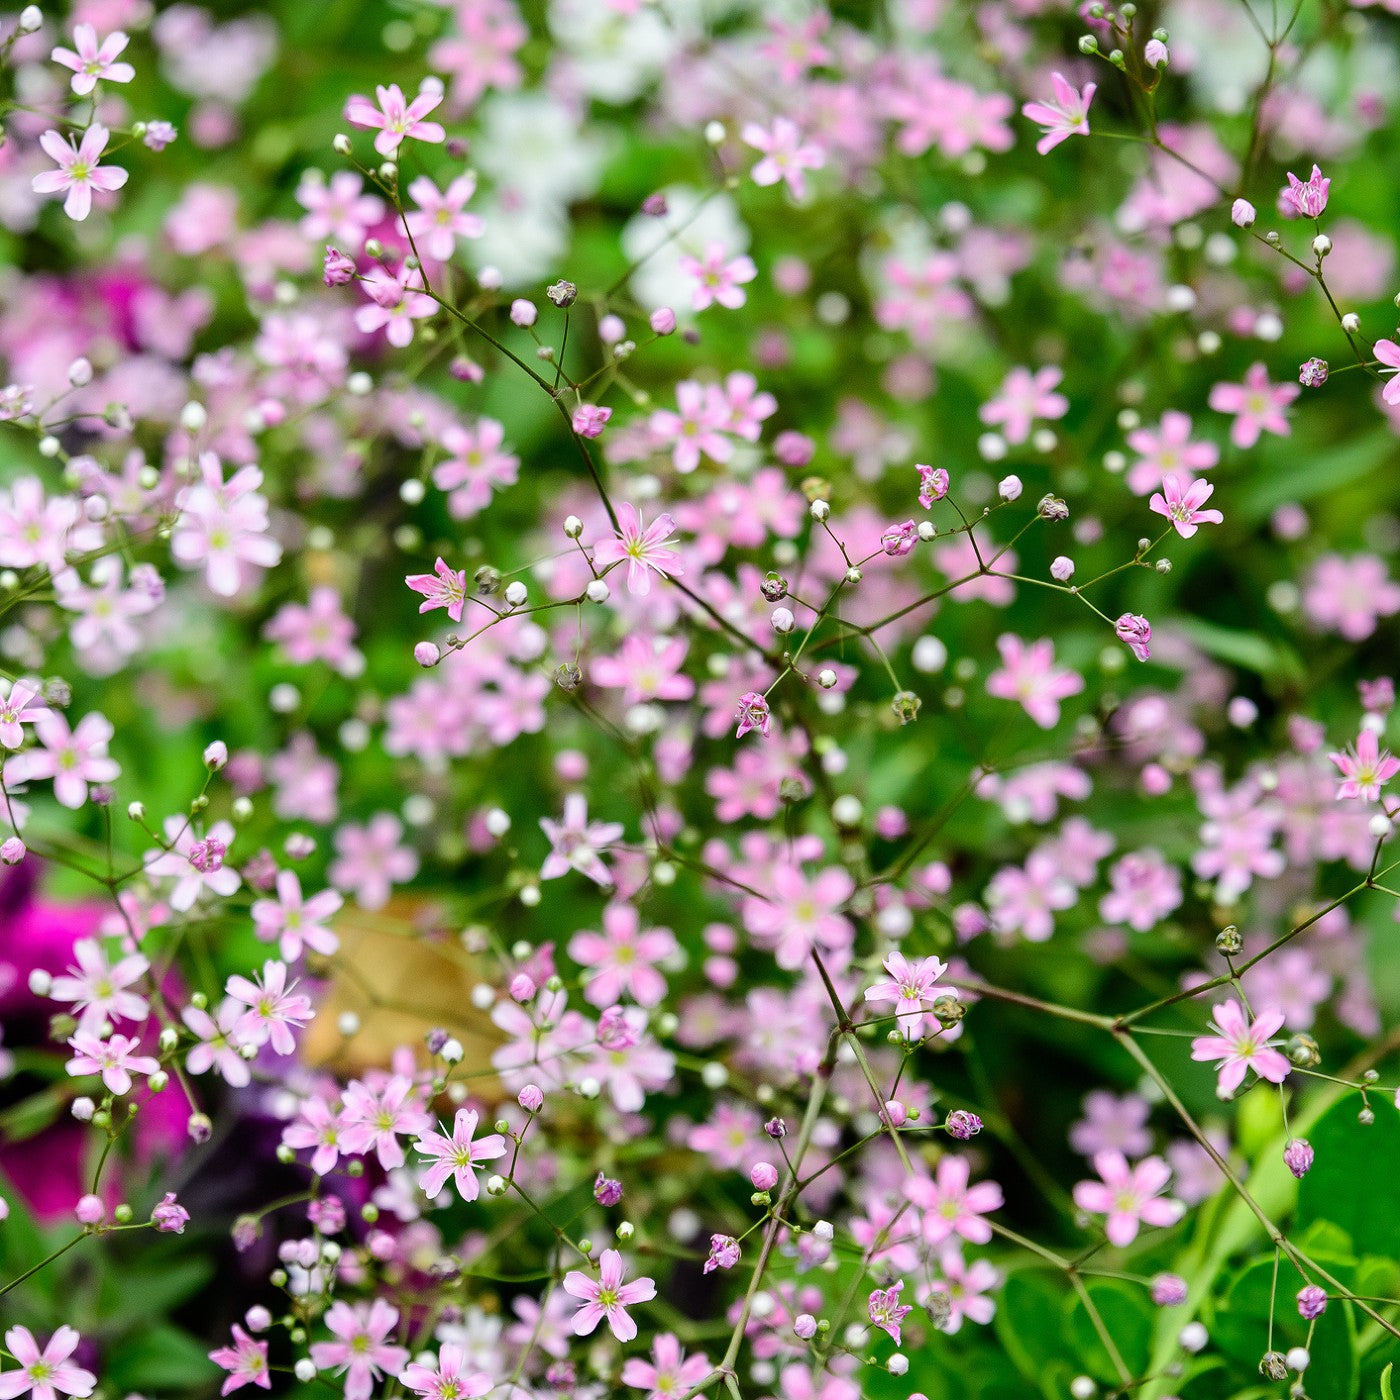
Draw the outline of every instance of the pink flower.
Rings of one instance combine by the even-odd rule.
[[[366,825],[347,823],[336,830],[334,841],[338,856],[327,871],[331,882],[341,891],[353,895],[362,909],[373,910],[381,908],[388,902],[393,885],[411,881],[419,871],[418,852],[402,843],[404,832],[403,823],[393,813],[381,812],[374,815]]]
[[[1157,429],[1139,428],[1128,435],[1127,444],[1141,456],[1128,470],[1126,480],[1129,490],[1143,496],[1161,485],[1165,476],[1180,469],[1188,469],[1193,473],[1209,470],[1219,462],[1219,450],[1213,442],[1191,440],[1192,419],[1184,413],[1171,410],[1164,413]]]
[[[304,900],[299,879],[293,870],[280,870],[276,880],[277,900],[259,899],[252,904],[250,912],[255,924],[255,934],[264,942],[278,941],[280,954],[287,962],[294,962],[306,947],[324,955],[334,954],[339,946],[339,939],[326,922],[340,910],[345,901],[335,890],[325,890]]]
[[[1063,371],[1058,366],[1048,366],[1032,373],[1027,367],[1017,366],[1008,372],[996,396],[979,408],[979,419],[989,426],[1000,426],[1007,442],[1013,444],[1025,442],[1029,437],[1035,419],[1060,419],[1069,411],[1069,401],[1055,389],[1063,378]]]
[[[99,80],[121,83],[132,82],[136,70],[128,63],[115,61],[128,45],[128,36],[120,31],[112,32],[99,46],[95,29],[91,24],[78,23],[73,30],[76,51],[56,46],[51,53],[52,60],[73,71],[71,90],[78,96],[90,95]]]
[[[1267,1042],[1283,1025],[1286,1015],[1280,1010],[1270,1008],[1262,1010],[1251,1023],[1246,1020],[1246,1013],[1238,1001],[1232,1000],[1215,1006],[1213,1028],[1217,1034],[1198,1037],[1192,1040],[1192,1059],[1196,1061],[1219,1061],[1218,1088],[1223,1093],[1231,1093],[1242,1083],[1248,1070],[1253,1069],[1262,1079],[1281,1084],[1292,1068],[1288,1060],[1280,1051],[1269,1048]]]
[[[1022,115],[1042,126],[1045,131],[1036,147],[1038,153],[1044,155],[1073,134],[1089,135],[1088,110],[1098,85],[1090,82],[1079,92],[1060,72],[1053,72],[1051,78],[1055,98],[1048,102],[1035,101],[1022,105]]]
[[[1315,163],[1307,182],[1300,181],[1291,171],[1287,173],[1288,184],[1280,193],[1280,207],[1286,212],[1290,210],[1300,217],[1316,219],[1326,210],[1331,180],[1323,177],[1320,169]]]
[[[32,724],[50,712],[44,700],[41,683],[34,679],[20,679],[13,682],[6,697],[0,701],[0,743],[5,749],[14,750],[20,748],[24,741],[23,724]]]
[[[209,1353],[209,1359],[230,1373],[223,1381],[221,1395],[227,1396],[233,1391],[251,1384],[267,1389],[272,1388],[268,1363],[268,1342],[255,1340],[235,1323],[232,1327],[233,1345],[218,1348]]]
[[[292,1055],[297,1045],[291,1031],[302,1029],[315,1014],[309,997],[294,991],[297,981],[287,984],[287,965],[277,960],[267,960],[261,974],[249,979],[236,974],[228,978],[226,988],[228,997],[249,1008],[236,1025],[236,1032],[255,1046],[269,1042],[277,1055]]]
[[[1400,403],[1400,375],[1396,375],[1396,371],[1400,370],[1400,345],[1389,339],[1375,341],[1374,350],[1376,358],[1385,368],[1379,372],[1384,376],[1395,376],[1387,378],[1382,391],[1383,400],[1388,404],[1393,405]]]
[[[466,593],[465,570],[454,571],[439,557],[435,560],[434,573],[406,576],[405,581],[409,588],[423,595],[425,600],[419,607],[419,615],[438,608],[445,608],[450,619],[455,622],[461,622]]]
[[[613,413],[612,408],[590,404],[580,404],[572,414],[571,423],[572,431],[583,438],[594,439],[599,437]]]
[[[992,1238],[992,1229],[983,1216],[1002,1207],[1004,1198],[999,1184],[988,1181],[969,1186],[970,1168],[967,1158],[949,1153],[940,1158],[934,1179],[919,1175],[905,1181],[905,1195],[922,1215],[922,1230],[925,1243],[936,1246],[956,1234],[972,1243],[985,1244]]]
[[[1103,1180],[1079,1182],[1073,1189],[1074,1203],[1083,1211],[1107,1216],[1105,1232],[1110,1243],[1122,1248],[1137,1238],[1141,1224],[1164,1227],[1175,1224],[1187,1210],[1183,1201],[1160,1198],[1171,1176],[1171,1170],[1163,1159],[1153,1155],[1131,1167],[1120,1151],[1105,1151],[1093,1156],[1093,1166]]]
[[[945,468],[933,468],[925,464],[916,464],[916,469],[919,473],[920,479],[919,502],[924,509],[930,509],[935,502],[944,498],[949,490],[949,474]]]
[[[733,1268],[738,1262],[741,1256],[741,1250],[737,1241],[732,1236],[716,1233],[711,1235],[709,1254],[702,1269],[702,1273],[709,1273],[719,1269],[727,1270]]]
[[[850,873],[839,866],[828,867],[810,876],[797,866],[784,862],[773,868],[764,899],[753,897],[745,900],[742,907],[745,924],[759,945],[773,949],[778,966],[786,970],[799,970],[817,946],[830,953],[845,954],[854,939],[854,929],[841,910],[856,888]]]
[[[1150,656],[1151,625],[1144,616],[1124,612],[1115,622],[1115,633],[1132,651],[1139,661],[1146,662]]]
[[[410,104],[397,84],[376,87],[377,107],[362,95],[354,95],[347,102],[344,112],[347,121],[362,128],[379,130],[373,145],[381,156],[393,157],[404,139],[408,137],[430,143],[441,143],[446,139],[442,125],[422,120],[441,103],[443,94],[422,90]]]
[[[134,1053],[139,1047],[139,1038],[114,1034],[104,1041],[92,1033],[78,1031],[67,1042],[76,1054],[65,1065],[68,1075],[100,1074],[107,1090],[114,1095],[124,1095],[132,1089],[132,1074],[153,1075],[161,1068],[155,1058]]]
[[[494,1133],[473,1142],[478,1116],[475,1111],[463,1108],[456,1111],[451,1136],[427,1131],[414,1144],[416,1152],[434,1162],[423,1175],[422,1188],[429,1199],[435,1199],[451,1176],[463,1200],[472,1201],[479,1197],[479,1184],[476,1174],[478,1164],[504,1156],[507,1150],[504,1137]]]
[[[695,1388],[710,1372],[710,1362],[703,1352],[686,1355],[674,1333],[661,1333],[653,1339],[650,1362],[631,1357],[624,1364],[621,1375],[622,1384],[649,1392],[644,1400],[675,1400]]]
[[[1208,397],[1209,406],[1215,411],[1236,416],[1230,434],[1232,443],[1243,450],[1254,446],[1263,432],[1284,436],[1290,435],[1291,429],[1283,410],[1302,393],[1299,384],[1284,382],[1274,385],[1270,382],[1267,369],[1263,362],[1256,362],[1247,370],[1243,384],[1219,383],[1213,386]]]
[[[314,1149],[310,1167],[316,1174],[324,1176],[334,1168],[345,1146],[344,1139],[347,1127],[342,1115],[319,1097],[309,1097],[301,1103],[298,1118],[284,1129],[282,1139],[285,1144],[295,1150]]]
[[[998,638],[997,645],[1002,658],[1002,666],[987,678],[987,691],[991,696],[1020,702],[1027,713],[1041,728],[1052,728],[1060,718],[1060,701],[1083,690],[1084,680],[1077,672],[1054,667],[1054,645],[1050,639],[1041,639],[1027,646],[1019,637],[1007,632]]]
[[[479,239],[485,231],[484,221],[478,214],[465,212],[465,207],[476,191],[476,177],[469,172],[454,179],[443,193],[428,176],[419,176],[409,184],[407,192],[417,205],[417,210],[409,212],[401,222],[414,241],[420,256],[444,263],[453,256],[457,238]]]
[[[635,595],[647,595],[651,587],[650,573],[654,572],[663,579],[682,576],[683,571],[677,561],[679,556],[669,546],[673,543],[675,526],[671,515],[662,513],[650,526],[644,526],[639,512],[629,502],[618,506],[619,525],[616,537],[600,540],[594,550],[595,563],[605,566],[625,561],[627,565],[626,581],[629,592]]]
[[[624,994],[630,995],[640,1006],[657,1006],[665,995],[667,982],[655,965],[674,954],[679,946],[671,929],[661,927],[642,930],[637,910],[630,904],[613,902],[604,909],[602,919],[604,933],[584,931],[575,934],[568,944],[569,957],[589,970],[583,995],[597,1007],[608,1007],[619,1001]]]
[[[723,389],[717,385],[704,385],[692,380],[684,380],[676,385],[677,411],[657,410],[650,415],[649,426],[662,443],[671,443],[673,465],[680,474],[689,474],[697,469],[702,454],[721,464],[730,461],[734,446],[726,435],[732,412]]]
[[[1140,932],[1146,932],[1181,905],[1182,899],[1180,876],[1175,867],[1168,864],[1157,850],[1147,849],[1125,855],[1110,870],[1109,877],[1112,888],[1099,903],[1100,916],[1109,924],[1126,924]]]
[[[435,1369],[416,1363],[407,1365],[400,1376],[404,1386],[429,1400],[474,1400],[487,1394],[495,1385],[494,1377],[484,1372],[470,1370],[467,1347],[454,1343],[442,1343]]]
[[[20,1367],[0,1374],[0,1400],[8,1400],[31,1391],[34,1400],[55,1400],[58,1392],[79,1398],[91,1395],[96,1385],[96,1376],[68,1360],[81,1342],[80,1334],[70,1326],[60,1326],[52,1335],[42,1352],[29,1328],[16,1325],[5,1333],[6,1346]]]
[[[937,981],[947,969],[947,965],[932,955],[912,962],[897,950],[888,955],[882,962],[890,980],[875,983],[864,994],[865,1001],[894,1003],[900,1028],[913,1038],[922,1022],[924,1009],[932,1006],[939,996],[956,996],[954,988],[937,985]]]
[[[722,242],[710,242],[702,259],[684,254],[678,261],[678,268],[684,275],[694,278],[697,284],[692,294],[692,306],[697,312],[717,303],[727,309],[737,309],[745,304],[746,298],[741,286],[755,279],[757,272],[752,259],[744,255],[730,259]]]
[[[58,166],[59,170],[43,172],[32,178],[32,188],[37,194],[52,194],[67,190],[63,211],[74,221],[84,221],[90,212],[93,189],[110,193],[121,188],[127,183],[128,171],[115,167],[101,167],[98,162],[107,145],[108,130],[95,121],[83,134],[79,145],[70,138],[67,142],[57,130],[46,131],[39,139],[41,147]]]
[[[984,1295],[1001,1282],[1001,1275],[988,1261],[978,1259],[968,1265],[958,1247],[951,1245],[942,1250],[938,1260],[943,1276],[930,1279],[928,1296],[920,1295],[939,1320],[939,1330],[951,1335],[958,1332],[964,1319],[983,1326],[989,1323],[995,1314],[995,1303]],[[935,1308],[934,1294],[941,1294],[946,1301],[941,1308]]]
[[[1391,755],[1388,750],[1381,750],[1376,732],[1369,728],[1362,730],[1354,745],[1347,751],[1329,753],[1329,758],[1340,770],[1343,780],[1337,791],[1337,800],[1356,799],[1375,801],[1380,797],[1381,789],[1400,769],[1400,760]]]
[[[868,1297],[868,1314],[871,1324],[887,1332],[897,1346],[901,1344],[901,1323],[912,1311],[912,1307],[899,1303],[899,1297],[904,1285],[903,1280],[899,1280],[890,1288],[873,1290]]]
[[[335,1302],[326,1314],[325,1323],[338,1341],[313,1343],[310,1349],[311,1359],[320,1370],[336,1368],[345,1373],[345,1400],[367,1400],[381,1374],[399,1376],[410,1355],[408,1350],[387,1340],[398,1324],[400,1312],[384,1299],[377,1298],[370,1304],[359,1303],[352,1307],[344,1301]]]
[[[598,851],[619,840],[624,833],[621,823],[588,822],[586,798],[581,794],[571,793],[565,797],[562,820],[540,819],[540,826],[550,840],[552,849],[542,865],[540,876],[542,880],[557,878],[574,869],[603,886],[612,886],[612,878]]]
[[[1174,474],[1164,477],[1163,492],[1153,493],[1149,503],[1149,509],[1169,519],[1181,538],[1190,538],[1196,533],[1200,523],[1222,523],[1223,515],[1217,510],[1200,509],[1213,493],[1214,486],[1203,478],[1196,479],[1184,488],[1181,479]]]
[[[361,288],[370,299],[369,304],[359,307],[355,313],[355,326],[366,335],[382,328],[389,344],[401,349],[410,344],[414,337],[413,320],[431,318],[438,309],[435,300],[425,293],[422,273],[404,263],[395,274],[382,270],[370,274],[361,281]]]
[[[373,1088],[358,1080],[352,1081],[345,1090],[343,1116],[346,1126],[344,1141],[347,1152],[366,1153],[373,1149],[382,1168],[387,1172],[403,1166],[405,1158],[398,1136],[421,1134],[431,1126],[431,1118],[420,1102],[414,1083],[407,1075],[395,1074]]]
[[[73,944],[73,953],[78,966],[69,966],[67,975],[54,978],[50,994],[54,1000],[73,1003],[73,1010],[79,1014],[78,1029],[96,1033],[106,1019],[142,1022],[149,1013],[149,1003],[145,997],[129,989],[140,982],[150,968],[148,960],[140,954],[131,954],[112,965],[97,939],[83,938]]]
[[[6,779],[11,785],[41,779],[52,778],[55,799],[66,808],[78,809],[88,800],[88,783],[111,783],[120,773],[119,765],[107,755],[107,746],[115,731],[105,716],[95,712],[85,715],[75,730],[70,730],[66,717],[58,712],[49,712],[37,720],[35,729],[43,748],[26,750],[10,759],[6,767]]]
[[[1400,587],[1389,576],[1385,562],[1375,554],[1360,554],[1348,557],[1329,552],[1321,556],[1314,565],[1303,591],[1303,609],[1314,626],[1339,633],[1347,641],[1360,642],[1375,632],[1379,618],[1391,616],[1400,610]]]
[[[268,533],[268,501],[258,490],[264,479],[260,468],[250,465],[241,468],[225,483],[221,463],[213,453],[205,453],[200,458],[201,477],[197,483],[183,489],[175,500],[180,511],[171,540],[172,557],[184,568],[205,564],[207,586],[220,597],[235,597],[245,578],[244,564],[268,569],[281,561],[281,546]]]
[[[592,681],[601,687],[622,689],[624,704],[633,705],[654,700],[687,700],[695,693],[694,680],[680,672],[690,643],[682,636],[664,640],[633,631],[623,640],[620,657],[602,656],[593,662],[590,671]]]
[[[629,1342],[637,1336],[637,1324],[625,1310],[630,1306],[656,1297],[655,1281],[647,1276],[624,1284],[622,1258],[618,1251],[609,1249],[602,1251],[598,1280],[579,1270],[571,1270],[562,1281],[566,1292],[583,1303],[572,1318],[572,1331],[579,1336],[590,1335],[605,1318],[616,1339],[622,1342]]]
[[[743,694],[739,699],[736,717],[739,722],[734,737],[739,738],[756,728],[765,739],[770,736],[771,716],[766,697],[756,692],[750,691]]]
[[[751,177],[758,186],[770,186],[784,180],[795,199],[802,199],[805,193],[805,171],[820,169],[825,165],[825,153],[822,147],[814,143],[805,142],[798,126],[787,117],[776,117],[770,130],[754,122],[746,123],[742,131],[742,139],[746,144],[762,153],[764,158],[752,168]]]

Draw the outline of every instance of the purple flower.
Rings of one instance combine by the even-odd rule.
[[[1316,1285],[1307,1285],[1297,1294],[1297,1305],[1300,1316],[1305,1320],[1312,1321],[1321,1316],[1327,1305],[1327,1295],[1324,1289]]]

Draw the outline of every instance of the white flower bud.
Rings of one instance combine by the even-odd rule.
[[[809,514],[814,521],[821,522],[827,520],[830,514],[830,504],[824,500],[817,500],[810,503]]]
[[[506,603],[512,607],[519,607],[526,602],[528,595],[528,589],[524,583],[517,580],[509,584],[505,590],[504,596]]]
[[[1097,1386],[1094,1380],[1086,1375],[1080,1375],[1073,1378],[1070,1385],[1070,1392],[1074,1400],[1090,1400],[1097,1394]]]
[[[33,33],[42,27],[43,21],[42,13],[39,7],[31,4],[25,7],[22,11],[19,18],[19,29],[25,33]]]
[[[1013,474],[1002,479],[998,485],[998,495],[1003,501],[1014,502],[1021,496],[1023,488],[1020,478]]]
[[[314,1362],[307,1357],[302,1357],[297,1360],[294,1366],[294,1373],[297,1380],[303,1384],[311,1384],[317,1376],[317,1369]]]
[[[28,988],[32,995],[39,998],[46,998],[50,995],[52,987],[52,977],[46,970],[36,968],[30,971],[28,982]]]
[[[423,501],[426,495],[426,486],[419,478],[407,478],[399,486],[399,498],[406,504],[412,506],[419,504]]]
[[[93,367],[90,361],[82,356],[72,362],[68,369],[68,381],[74,387],[83,387],[89,384],[93,377]]]
[[[446,1064],[453,1065],[460,1063],[464,1056],[464,1049],[460,1041],[454,1038],[449,1038],[440,1049],[439,1056]]]
[[[901,1353],[893,1353],[887,1361],[887,1368],[890,1373],[897,1376],[903,1376],[908,1372],[909,1364],[908,1357]]]
[[[601,604],[606,602],[610,596],[610,588],[604,579],[594,579],[587,585],[586,594],[587,599],[596,604]]]
[[[484,821],[485,828],[490,835],[498,839],[505,836],[511,828],[511,820],[508,814],[500,808],[492,808],[485,814]]]
[[[576,540],[581,536],[583,529],[583,523],[580,518],[575,515],[569,515],[563,525],[564,532],[569,539]]]
[[[1355,313],[1347,313],[1342,318],[1341,324],[1344,331],[1348,333],[1355,333],[1359,331],[1360,323],[1359,316]]]
[[[487,1194],[491,1196],[499,1196],[504,1195],[507,1189],[507,1183],[504,1177],[498,1174],[491,1174],[485,1183]]]
[[[195,401],[190,401],[183,406],[180,413],[180,424],[187,432],[194,433],[201,431],[207,425],[207,411],[203,405]]]
[[[824,689],[832,689],[837,683],[837,676],[835,671],[830,668],[824,668],[818,675],[817,679],[820,686]]]
[[[1312,245],[1314,254],[1320,259],[1325,257],[1332,251],[1332,242],[1326,234],[1319,234],[1314,239]]]
[[[834,1228],[830,1222],[825,1220],[820,1220],[813,1227],[812,1232],[815,1237],[824,1241],[831,1241],[834,1237]]]
[[[795,619],[791,610],[785,607],[779,607],[774,610],[771,616],[771,624],[774,631],[780,634],[785,635],[791,632],[795,625]]]
[[[90,1122],[96,1110],[95,1102],[89,1096],[81,1096],[73,1100],[70,1110],[73,1117],[77,1120],[83,1122]]]

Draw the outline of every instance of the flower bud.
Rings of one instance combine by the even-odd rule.
[[[1284,1162],[1294,1177],[1300,1179],[1311,1169],[1314,1161],[1314,1150],[1306,1139],[1292,1139],[1287,1143],[1283,1155]]]

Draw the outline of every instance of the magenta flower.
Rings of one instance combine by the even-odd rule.
[[[1329,754],[1330,759],[1340,771],[1344,781],[1338,787],[1337,800],[1360,799],[1373,802],[1380,797],[1381,789],[1400,769],[1400,760],[1391,755],[1389,751],[1380,749],[1376,731],[1366,727],[1360,734],[1352,747],[1344,751]]]
[[[904,1285],[903,1280],[899,1280],[890,1288],[873,1290],[868,1297],[868,1314],[871,1324],[887,1332],[897,1346],[901,1344],[901,1323],[912,1311],[912,1307],[899,1303],[899,1297]]]
[[[1028,645],[1014,634],[1006,633],[998,637],[997,644],[1003,664],[987,678],[987,691],[992,696],[1021,703],[1027,714],[1042,728],[1052,728],[1060,718],[1060,701],[1084,690],[1084,679],[1076,672],[1054,666],[1054,643],[1048,638],[1038,640]]]
[[[1326,210],[1331,180],[1323,177],[1320,169],[1315,163],[1307,182],[1301,181],[1291,172],[1287,173],[1288,184],[1280,193],[1280,207],[1286,211],[1291,210],[1301,217],[1316,219]]]
[[[0,1400],[8,1400],[31,1391],[35,1400],[55,1400],[58,1393],[81,1398],[91,1395],[96,1385],[96,1376],[68,1360],[81,1341],[79,1332],[69,1326],[59,1326],[41,1351],[29,1328],[17,1325],[8,1329],[5,1335],[6,1346],[17,1362],[19,1369],[0,1373]]]
[[[805,171],[823,168],[826,154],[820,145],[805,141],[798,126],[788,117],[777,117],[769,130],[754,121],[743,126],[742,139],[746,144],[762,153],[763,157],[752,169],[751,177],[758,186],[770,186],[784,180],[795,199],[802,199],[805,193]]]
[[[398,1324],[399,1312],[383,1298],[375,1298],[372,1304],[358,1303],[353,1308],[343,1300],[335,1302],[326,1314],[325,1323],[338,1340],[311,1344],[311,1360],[322,1370],[334,1368],[345,1373],[344,1393],[347,1400],[367,1400],[382,1374],[399,1376],[410,1356],[408,1349],[387,1340]]]
[[[76,51],[59,46],[52,49],[51,60],[73,71],[70,87],[77,96],[85,96],[92,93],[98,81],[130,83],[135,75],[135,69],[128,63],[116,61],[129,42],[128,36],[119,30],[109,35],[99,45],[95,28],[89,23],[78,23],[73,30]]]
[[[950,481],[949,474],[945,468],[934,468],[926,464],[915,464],[920,477],[919,502],[924,509],[930,509],[935,502],[944,498],[948,492]]]
[[[1190,538],[1196,533],[1200,523],[1221,523],[1224,515],[1218,510],[1200,509],[1213,493],[1214,486],[1203,478],[1199,478],[1184,487],[1180,478],[1173,474],[1164,478],[1163,491],[1153,494],[1149,502],[1149,509],[1169,519],[1181,538]]]
[[[425,600],[418,608],[420,615],[438,608],[445,608],[450,619],[455,622],[461,622],[466,593],[465,570],[454,571],[439,557],[435,560],[434,573],[406,576],[405,581],[409,588],[423,595]]]
[[[74,221],[84,221],[90,212],[93,189],[110,193],[121,188],[127,183],[128,171],[117,167],[101,167],[98,162],[107,144],[108,130],[95,121],[83,134],[80,144],[65,140],[57,130],[50,130],[39,136],[40,146],[60,168],[33,176],[32,187],[36,193],[50,194],[67,191],[63,210]]]
[[[1093,1156],[1093,1166],[1103,1180],[1079,1182],[1073,1189],[1073,1200],[1082,1211],[1106,1216],[1105,1232],[1110,1243],[1120,1248],[1137,1238],[1141,1225],[1165,1227],[1175,1224],[1187,1210],[1183,1202],[1161,1197],[1171,1176],[1171,1169],[1161,1157],[1151,1156],[1131,1167],[1121,1152],[1105,1151]]]
[[[356,94],[349,99],[344,110],[345,120],[362,128],[379,130],[374,142],[376,152],[385,157],[393,157],[404,139],[408,137],[430,143],[442,143],[445,139],[445,131],[440,124],[422,120],[442,102],[442,94],[423,90],[410,104],[397,84],[376,87],[378,108],[366,97]]]
[[[985,1244],[993,1237],[990,1225],[982,1216],[1001,1208],[1004,1202],[1003,1191],[997,1183],[988,1181],[969,1186],[970,1166],[966,1157],[947,1153],[938,1162],[935,1177],[917,1176],[909,1178],[905,1184],[905,1196],[921,1212],[923,1238],[928,1245],[938,1245],[955,1235],[975,1244]]]
[[[1249,1070],[1253,1069],[1260,1077],[1274,1083],[1282,1083],[1292,1069],[1289,1061],[1281,1052],[1268,1046],[1268,1039],[1279,1031],[1285,1020],[1284,1011],[1271,1008],[1263,1010],[1250,1023],[1240,1002],[1233,1000],[1215,1006],[1212,1028],[1216,1033],[1192,1039],[1192,1060],[1218,1062],[1218,1089],[1223,1094],[1229,1094],[1239,1087]]]
[[[256,1341],[235,1323],[232,1327],[233,1345],[221,1347],[209,1353],[209,1358],[228,1372],[221,1389],[221,1395],[227,1396],[233,1391],[252,1384],[267,1390],[271,1388],[267,1341]]]
[[[1059,71],[1051,74],[1054,99],[1047,102],[1037,101],[1023,104],[1022,115],[1042,126],[1043,133],[1036,147],[1038,153],[1044,155],[1073,134],[1089,135],[1088,110],[1098,85],[1090,82],[1079,92]]]
[[[1282,382],[1276,385],[1271,384],[1266,365],[1257,361],[1247,370],[1243,384],[1220,383],[1213,386],[1208,395],[1209,407],[1218,412],[1234,415],[1230,436],[1234,445],[1244,450],[1254,446],[1264,431],[1284,437],[1290,435],[1291,427],[1283,410],[1301,394],[1301,387],[1295,383]]]
[[[475,1111],[463,1108],[456,1111],[451,1136],[429,1131],[422,1134],[414,1145],[419,1154],[434,1161],[422,1178],[422,1189],[429,1199],[435,1199],[451,1176],[463,1200],[472,1201],[479,1197],[479,1183],[475,1172],[479,1164],[504,1156],[507,1150],[504,1137],[494,1133],[473,1142],[479,1115]]]
[[[683,571],[677,561],[679,556],[669,546],[673,543],[675,525],[671,515],[663,513],[649,526],[644,526],[639,512],[629,502],[618,506],[619,523],[616,536],[599,541],[594,550],[595,563],[605,566],[626,561],[627,567],[626,581],[629,592],[635,595],[648,595],[651,587],[650,575],[653,571],[663,579],[682,576]]]
[[[637,1325],[625,1309],[630,1306],[656,1297],[655,1281],[647,1277],[624,1283],[622,1258],[618,1251],[609,1249],[602,1252],[598,1280],[579,1270],[571,1270],[562,1281],[564,1290],[583,1304],[573,1315],[572,1329],[576,1336],[590,1335],[605,1318],[616,1339],[622,1342],[632,1341],[637,1335]]]
[[[400,1377],[405,1387],[430,1400],[474,1400],[487,1394],[495,1385],[494,1379],[487,1373],[470,1369],[467,1347],[447,1341],[441,1345],[437,1366],[433,1368],[417,1363],[407,1364]]]

